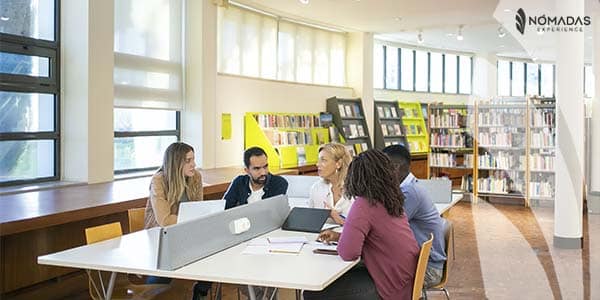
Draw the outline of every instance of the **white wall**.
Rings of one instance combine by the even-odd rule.
[[[326,99],[333,96],[344,97],[354,97],[354,91],[350,88],[332,87],[282,82],[219,74],[216,81],[216,119],[213,127],[204,130],[213,130],[218,133],[216,139],[203,141],[207,146],[214,147],[215,159],[215,167],[238,166],[242,165],[244,146],[244,113],[249,112],[277,112],[314,113],[326,110]],[[220,140],[222,113],[230,113],[232,118],[232,140]]]

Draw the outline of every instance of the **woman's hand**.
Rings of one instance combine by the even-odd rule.
[[[330,209],[330,216],[334,221],[336,224],[343,225],[345,221],[343,217],[334,209],[325,201],[323,201],[324,207],[328,209]]]
[[[333,242],[337,242],[338,241],[340,237],[340,233],[330,230],[326,230],[322,232],[321,232],[318,238],[318,241],[329,244]]]

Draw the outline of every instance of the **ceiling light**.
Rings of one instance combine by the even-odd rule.
[[[308,4],[309,2],[309,0],[299,0],[300,3],[304,4]]]
[[[10,18],[6,16],[2,16],[1,15],[0,20],[5,21],[11,20],[10,19]]]
[[[446,36],[451,37],[455,35],[452,33],[447,33]]]
[[[420,30],[417,36],[417,41],[419,44],[423,44],[424,41],[423,34],[422,30]]]
[[[457,38],[456,36],[457,40],[462,41],[464,39],[462,31],[463,29],[463,25],[460,25],[458,31]]]
[[[397,21],[401,21],[402,19],[402,17],[395,17],[394,19]]]
[[[532,60],[533,62],[537,61],[537,57],[532,57]]]
[[[500,48],[504,48],[506,46],[502,45],[499,45]]]
[[[506,33],[503,27],[501,25],[498,29],[498,35],[501,39],[502,38],[506,35]]]
[[[511,9],[504,9],[504,12],[508,12],[507,13],[511,12]]]

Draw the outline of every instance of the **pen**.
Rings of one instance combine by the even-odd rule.
[[[299,252],[294,251],[280,250],[272,249],[268,251],[271,253],[283,253],[294,254],[298,254]]]

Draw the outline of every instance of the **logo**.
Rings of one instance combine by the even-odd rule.
[[[516,29],[524,36],[526,26],[536,26],[535,30],[539,33],[548,32],[583,32],[584,26],[589,26],[591,23],[591,16],[546,16],[545,14],[540,16],[526,16],[525,11],[520,7],[515,15]]]
[[[526,22],[526,16],[524,10],[521,8],[519,8],[515,17],[516,21],[516,27],[518,31],[522,34],[524,34]]]

